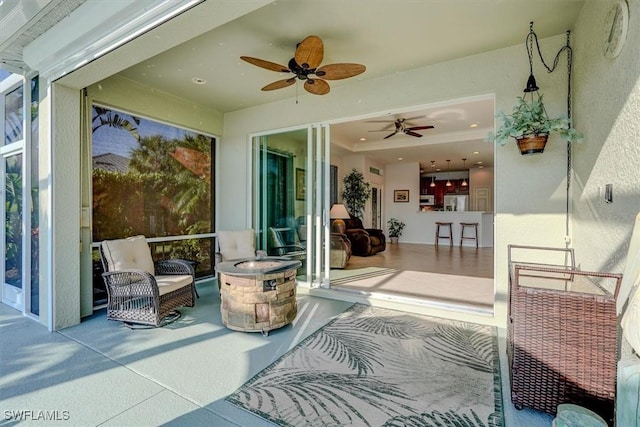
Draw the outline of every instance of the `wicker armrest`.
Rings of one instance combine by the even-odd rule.
[[[156,274],[161,275],[190,275],[194,276],[195,272],[192,264],[184,260],[174,259],[169,260],[162,260],[155,263]]]
[[[307,253],[304,247],[297,245],[284,245],[282,246],[275,246],[271,248],[273,255],[278,256],[285,256],[296,255],[302,253]]]
[[[133,270],[122,270],[110,272],[104,272],[102,275],[108,287],[115,289],[125,287],[135,287],[137,295],[154,295],[157,297],[159,293],[158,287],[154,276],[147,272],[142,270]]]

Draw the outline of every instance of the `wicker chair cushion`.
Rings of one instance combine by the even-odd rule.
[[[109,271],[116,271],[130,269],[134,269],[146,271],[153,275],[155,274],[154,265],[149,247],[144,236],[140,235],[123,239],[104,241],[102,243],[103,252]]]
[[[159,295],[163,295],[189,285],[192,283],[193,279],[192,275],[160,275],[155,277],[159,291]]]
[[[223,261],[234,259],[254,257],[256,255],[254,231],[251,228],[246,230],[234,231],[219,231],[218,234],[219,253],[221,254]]]

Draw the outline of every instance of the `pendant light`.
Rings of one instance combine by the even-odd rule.
[[[432,175],[432,183],[431,181],[430,186],[431,188],[436,187],[435,180],[435,175]],[[435,161],[432,160],[431,163],[431,168],[435,168]]]
[[[461,184],[462,187],[466,187],[468,186],[468,182],[466,180],[466,176],[465,178],[464,176],[463,181]],[[466,158],[463,158],[463,170],[466,170]]]
[[[452,185],[449,178],[450,174],[449,173],[450,168],[449,167],[450,160],[446,160],[447,162],[447,178],[448,178],[446,183],[446,187],[451,187]]]

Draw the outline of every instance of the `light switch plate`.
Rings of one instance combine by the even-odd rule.
[[[613,184],[606,184],[605,188],[605,192],[604,197],[605,203],[611,203],[613,202],[612,185]]]

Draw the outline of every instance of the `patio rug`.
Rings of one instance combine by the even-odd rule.
[[[226,399],[232,403],[276,424],[284,426],[437,426],[478,427],[500,426],[504,424],[497,338],[495,328],[468,323],[446,320],[355,304],[254,377]]]

